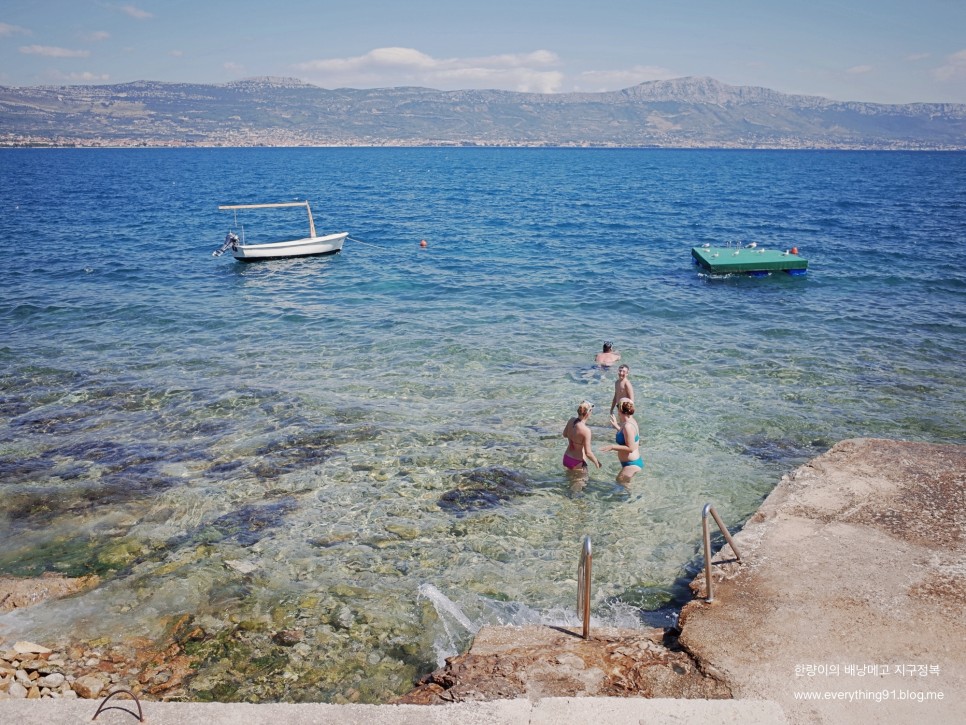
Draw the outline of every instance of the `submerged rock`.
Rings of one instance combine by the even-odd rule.
[[[310,468],[323,463],[336,454],[339,445],[357,440],[368,440],[371,436],[371,428],[355,430],[325,430],[303,433],[270,443],[238,459],[219,462],[209,466],[204,475],[209,478],[226,479],[244,475],[252,475],[260,479],[274,479],[289,473]]]
[[[49,486],[25,483],[15,488],[4,497],[2,507],[13,524],[19,528],[37,528],[62,516],[75,514],[92,509],[101,504],[118,505],[143,499],[149,499],[181,483],[179,479],[162,473],[152,463],[143,463],[115,472],[110,472],[95,478],[87,479],[75,474],[77,480],[71,487],[59,490],[52,496]]]
[[[515,497],[529,495],[532,489],[529,479],[523,474],[503,466],[494,466],[475,469],[456,475],[460,485],[443,494],[437,504],[444,510],[459,516],[471,511],[493,508]]]
[[[830,447],[830,443],[823,440],[816,440],[804,442],[789,439],[773,438],[763,434],[758,434],[736,439],[732,443],[742,454],[750,456],[767,463],[800,463],[824,452]]]
[[[169,540],[165,547],[169,549],[175,549],[189,542],[233,541],[243,546],[250,546],[258,542],[272,530],[280,526],[289,513],[296,509],[297,504],[294,498],[288,497],[268,504],[249,504],[223,515],[208,523],[200,526],[187,534]]]
[[[210,527],[216,529],[228,539],[233,540],[244,546],[249,546],[255,543],[265,536],[269,530],[280,526],[285,517],[296,508],[295,499],[286,498],[279,501],[264,505],[247,505],[238,510],[220,517],[210,524]]]

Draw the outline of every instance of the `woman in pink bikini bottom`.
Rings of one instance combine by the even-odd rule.
[[[587,468],[587,459],[591,460],[599,469],[601,464],[593,452],[591,446],[592,433],[586,422],[589,418],[594,406],[585,400],[578,405],[576,417],[570,419],[563,430],[563,435],[568,441],[568,447],[563,456],[563,466],[570,470],[579,470]]]

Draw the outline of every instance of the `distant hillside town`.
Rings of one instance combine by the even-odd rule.
[[[260,78],[224,84],[186,84],[143,81],[115,85],[0,87],[0,147],[353,146],[645,147],[664,148],[952,150],[966,149],[966,104],[931,103],[894,105],[834,101],[814,96],[790,95],[759,87],[730,86],[709,78],[689,78],[648,82],[616,92],[544,94],[491,90],[442,91],[415,87],[376,89],[325,89],[288,78]]]

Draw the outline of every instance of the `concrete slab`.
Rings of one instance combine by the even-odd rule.
[[[522,699],[430,706],[408,705],[388,706],[305,704],[252,704],[144,703],[145,721],[151,725],[402,725],[558,725],[572,723],[605,722],[609,725],[639,725],[643,722],[659,725],[689,725],[696,723],[755,725],[784,725],[787,721],[780,707],[772,702],[717,700],[655,700],[639,698],[548,698],[534,701]],[[95,701],[0,701],[0,722],[6,724],[89,725],[98,705]],[[105,710],[94,722],[106,725],[131,725],[138,720],[130,714],[116,710]],[[117,702],[119,706],[134,707],[130,700]]]
[[[779,702],[792,723],[857,725],[880,721],[892,723],[963,723],[966,704],[966,473],[966,447],[862,439],[844,441],[782,481],[743,530],[733,538],[746,563],[737,565],[728,546],[716,556],[714,602],[691,601],[682,612],[680,644],[709,672],[728,685],[736,698],[767,698]],[[703,596],[704,576],[693,584]]]

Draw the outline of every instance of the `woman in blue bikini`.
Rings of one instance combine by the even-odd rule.
[[[618,402],[617,409],[620,420],[619,425],[616,416],[611,413],[611,425],[618,431],[616,435],[616,444],[602,447],[602,451],[616,451],[621,465],[621,469],[616,478],[617,483],[627,486],[631,480],[644,466],[639,447],[639,427],[634,418],[635,409],[633,401],[627,398],[623,398]]]

